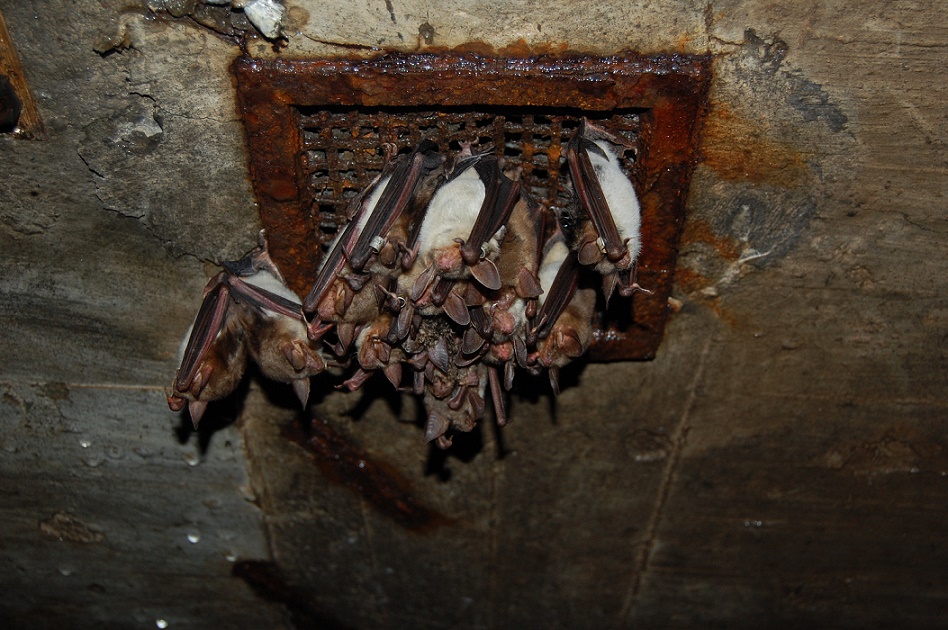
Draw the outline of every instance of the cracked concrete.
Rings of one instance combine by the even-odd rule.
[[[236,258],[254,244],[258,224],[228,66],[250,26],[242,12],[211,3],[176,2],[155,15],[135,0],[78,3],[0,0],[0,5],[50,134],[45,143],[0,138],[0,322],[4,329],[0,383],[0,470],[4,485],[0,621],[34,627],[222,626],[288,627],[305,619],[354,627],[703,627],[747,624],[929,627],[941,621],[947,599],[943,515],[948,456],[944,430],[948,335],[944,249],[946,141],[944,55],[948,34],[940,8],[923,2],[788,4],[759,0],[641,3],[355,1],[341,4],[287,0],[283,42],[248,36],[247,51],[260,56],[355,55],[458,47],[501,54],[609,53],[623,48],[712,54],[714,77],[676,276],[675,313],[655,362],[580,366],[563,374],[564,393],[554,402],[541,382],[525,383],[502,433],[484,426],[447,453],[425,450],[413,400],[337,393],[321,380],[311,412],[381,468],[396,471],[415,500],[446,519],[427,531],[408,530],[320,468],[289,434],[300,417],[289,389],[256,381],[209,417],[209,427],[196,434],[163,404],[182,336],[196,310],[212,261]]]

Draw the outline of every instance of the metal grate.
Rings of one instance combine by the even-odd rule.
[[[637,265],[639,283],[653,292],[610,301],[608,312],[602,312],[589,354],[592,361],[653,358],[662,338],[689,181],[698,155],[695,144],[710,82],[710,57],[667,54],[647,56],[627,52],[605,57],[590,56],[502,58],[446,51],[437,53],[389,54],[374,58],[291,60],[242,57],[234,61],[239,106],[247,131],[251,170],[271,253],[293,290],[304,294],[311,286],[325,245],[342,224],[351,201],[379,172],[383,165],[382,143],[392,143],[406,152],[427,137],[438,144],[442,153],[449,156],[463,142],[474,141],[504,157],[512,168],[521,167],[524,187],[546,206],[556,209],[572,201],[566,168],[561,163],[563,148],[583,115],[629,137],[635,148],[623,156],[641,197],[643,247]]]
[[[561,158],[564,148],[580,121],[580,114],[566,114],[540,109],[525,111],[487,111],[480,109],[431,110],[396,108],[330,110],[326,109],[300,108],[299,127],[302,141],[301,168],[312,204],[311,213],[324,241],[328,240],[344,222],[351,202],[381,171],[384,163],[382,143],[395,144],[400,152],[408,152],[425,138],[435,142],[442,154],[447,155],[460,149],[461,143],[470,142],[482,148],[492,148],[494,153],[505,160],[506,168],[519,170],[524,189],[545,206],[555,211],[568,205],[573,195]],[[597,120],[634,143],[639,137],[640,123],[638,112],[615,112]],[[635,166],[636,149],[627,149],[622,158],[627,172],[632,172]]]

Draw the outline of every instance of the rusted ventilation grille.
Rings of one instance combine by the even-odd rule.
[[[646,56],[628,52],[610,56],[496,58],[447,51],[435,53],[391,54],[369,59],[262,60],[243,56],[234,62],[238,102],[247,133],[253,183],[272,256],[296,293],[305,294],[311,286],[325,249],[321,247],[338,229],[353,198],[379,173],[383,163],[382,143],[394,143],[404,153],[426,138],[437,143],[442,154],[451,155],[464,142],[476,140],[481,148],[489,146],[512,167],[521,167],[525,188],[546,206],[555,209],[570,203],[573,195],[562,157],[564,147],[581,117],[586,117],[630,138],[636,148],[624,154],[625,165],[639,193],[642,210],[642,250],[638,260],[638,282],[653,292],[611,300],[608,313],[601,313],[589,354],[592,360],[648,359],[654,356],[663,336],[687,191],[696,158],[696,133],[710,82],[710,56],[667,55]]]
[[[312,214],[326,241],[343,223],[352,200],[381,172],[384,162],[382,143],[396,144],[400,152],[408,152],[425,138],[434,141],[442,154],[447,156],[459,150],[462,142],[471,142],[504,158],[508,169],[521,168],[521,179],[526,190],[545,206],[555,211],[568,205],[573,195],[561,157],[566,144],[580,122],[580,116],[537,112],[513,114],[472,109],[451,111],[389,109],[309,110],[301,108],[299,121],[302,143],[301,168],[313,203]],[[631,113],[615,113],[597,121],[634,142],[639,134],[639,115]],[[623,156],[627,172],[632,172],[636,150],[628,149]]]

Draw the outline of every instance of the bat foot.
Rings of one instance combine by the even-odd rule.
[[[318,319],[308,323],[306,327],[307,331],[307,337],[314,342],[318,341],[335,325],[334,322],[324,322]]]
[[[372,372],[359,368],[354,375],[340,385],[336,386],[337,389],[346,389],[351,392],[358,390],[371,377]]]
[[[630,296],[637,292],[643,293],[647,295],[653,295],[654,291],[642,287],[636,282],[626,286],[620,287],[619,294],[625,297]]]

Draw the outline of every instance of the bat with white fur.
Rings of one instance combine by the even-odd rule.
[[[205,288],[202,305],[183,347],[181,363],[168,396],[169,407],[177,412],[187,404],[193,423],[197,426],[209,402],[225,397],[237,387],[243,375],[249,353],[267,378],[292,384],[299,399],[305,406],[309,395],[309,378],[323,371],[325,362],[321,353],[308,338],[300,300],[288,287],[268,253],[264,234],[262,230],[258,237],[259,246],[239,261],[222,263],[225,269],[211,279]]]
[[[623,170],[616,147],[629,146],[628,142],[583,119],[567,146],[565,153],[569,166],[574,189],[589,220],[581,231],[577,245],[578,259],[581,264],[594,267],[603,277],[603,292],[607,302],[617,286],[621,295],[627,296],[638,290],[645,291],[635,282],[635,263],[641,248],[640,226],[641,212],[635,188]]]

